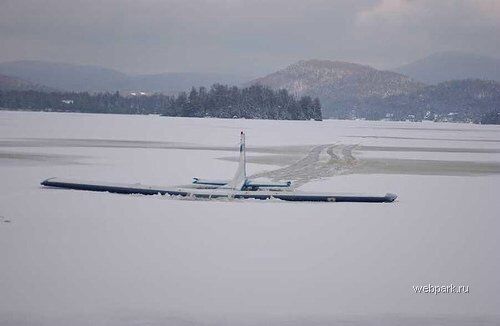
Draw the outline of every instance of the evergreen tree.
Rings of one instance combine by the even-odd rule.
[[[38,91],[0,91],[0,108],[43,111],[64,111],[98,113],[157,114],[168,116],[203,117],[262,119],[270,119],[321,120],[321,106],[319,100],[306,96],[299,99],[289,93],[284,89],[275,91],[263,86],[255,85],[246,88],[230,87],[220,84],[215,84],[208,90],[202,86],[198,89],[193,87],[189,93],[182,92],[175,96],[167,96],[162,94],[123,96],[119,92],[90,94],[86,92],[79,93],[69,92],[56,92],[46,93]]]

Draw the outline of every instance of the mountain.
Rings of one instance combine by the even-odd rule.
[[[272,74],[253,80],[249,84],[260,84],[276,89],[283,88],[296,95],[307,95],[321,99],[324,117],[347,117],[352,109],[356,107],[366,99],[371,97],[382,98],[403,94],[408,94],[425,86],[421,83],[417,82],[406,76],[394,72],[378,70],[369,66],[339,61],[317,60],[300,61]]]
[[[50,88],[42,85],[32,83],[21,79],[8,76],[0,74],[0,91],[24,91],[28,90],[45,91],[54,91]]]
[[[407,75],[416,80],[429,84],[435,84],[449,80],[470,79],[480,79],[500,81],[500,59],[465,53],[457,52],[441,52],[429,56],[398,68],[392,70]]]
[[[247,80],[243,77],[235,75],[211,73],[163,73],[161,74],[140,75],[130,76],[130,82],[127,91],[141,90],[145,90],[148,92],[155,92],[169,94],[173,94],[182,91],[190,90],[193,87],[209,87],[214,84],[219,83],[219,84],[238,85]]]
[[[481,122],[485,116],[500,114],[500,82],[473,79],[453,80],[422,88],[412,93],[384,98],[370,98],[359,106],[356,111],[356,116],[376,120],[386,118],[393,120],[403,120],[408,119],[413,120],[460,121]]]
[[[11,76],[64,91],[112,92],[119,91],[125,92],[142,91],[150,93],[154,92],[173,93],[188,90],[193,86],[203,86],[207,87],[215,83],[230,84],[239,84],[244,81],[244,77],[232,75],[205,73],[168,73],[148,75],[130,75],[111,69],[98,66],[84,65],[77,65],[65,63],[38,61],[16,61],[0,63],[0,74]]]
[[[39,61],[17,61],[13,62],[0,63],[0,73],[19,78],[38,84],[43,84],[56,89],[68,91],[115,91],[121,89],[127,85],[128,81],[127,75],[114,70],[96,66],[78,65],[71,64]]]

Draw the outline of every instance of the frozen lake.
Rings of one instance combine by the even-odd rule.
[[[500,127],[460,124],[347,121],[278,121],[199,119],[140,116],[0,111],[0,325],[301,325],[305,324],[378,325],[499,325],[500,298]],[[400,197],[393,204],[333,203],[292,203],[277,201],[182,200],[159,196],[135,196],[41,188],[38,183],[49,177],[75,178],[111,182],[155,184],[187,184],[194,177],[226,178],[234,173],[240,129],[246,132],[250,175],[271,180],[292,180],[300,190],[384,194],[391,191]],[[416,294],[412,285],[468,285],[471,292],[458,294]]]

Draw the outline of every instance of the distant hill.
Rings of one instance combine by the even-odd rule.
[[[377,120],[387,118],[394,120],[413,120],[460,121],[481,122],[486,115],[500,114],[500,82],[473,79],[453,80],[422,88],[412,93],[384,98],[369,98],[357,108],[355,114],[358,117]]]
[[[156,92],[168,94],[174,94],[183,91],[189,90],[193,87],[209,87],[215,83],[233,85],[239,85],[248,80],[244,77],[236,75],[212,73],[164,73],[160,74],[139,75],[129,76],[130,81],[127,91],[134,91],[141,90],[149,92]]]
[[[73,65],[73,64],[36,61],[16,61],[12,62],[0,63],[0,73],[19,78],[38,84],[43,84],[53,88],[68,91],[115,91],[127,86],[128,80],[127,75],[114,70],[96,66]]]
[[[440,52],[392,70],[407,75],[416,80],[429,84],[435,84],[449,80],[466,79],[480,79],[500,81],[500,59],[493,58],[472,54],[457,52]]]
[[[232,75],[204,73],[168,73],[148,75],[129,75],[112,69],[96,66],[39,61],[15,61],[11,62],[0,63],[0,73],[22,79],[33,83],[46,85],[50,87],[64,91],[113,92],[118,91],[127,92],[142,91],[150,93],[155,92],[161,92],[171,94],[181,91],[189,90],[192,86],[203,86],[207,87],[215,83],[237,85],[245,81],[244,77]]]
[[[249,84],[260,84],[276,89],[283,88],[296,95],[307,95],[321,99],[324,117],[346,117],[351,110],[368,98],[383,98],[391,96],[411,93],[423,87],[422,83],[416,82],[406,76],[394,72],[377,70],[369,66],[339,61],[317,60],[309,60],[298,62],[267,76],[253,80]]]
[[[21,79],[8,76],[0,74],[0,91],[24,91],[28,90],[45,91],[53,91],[54,89],[41,85],[26,81]]]

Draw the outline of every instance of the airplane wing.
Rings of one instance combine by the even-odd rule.
[[[227,189],[199,189],[176,187],[170,187],[135,184],[128,184],[108,183],[52,178],[44,181],[40,184],[46,187],[116,193],[124,194],[165,195],[187,197],[204,198],[208,199],[217,198],[256,199],[280,199],[286,201],[327,202],[392,202],[398,197],[394,194],[376,195],[352,194],[328,193],[316,193],[285,191],[243,191]]]

